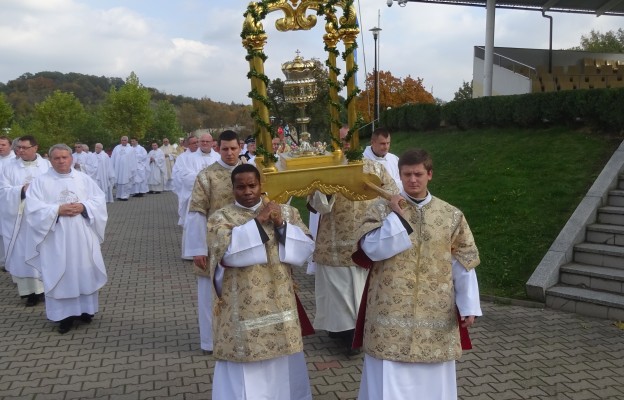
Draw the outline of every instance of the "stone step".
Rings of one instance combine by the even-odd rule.
[[[620,225],[624,226],[624,207],[605,206],[598,209],[597,221],[598,223],[607,224]]]
[[[624,190],[612,190],[610,191],[609,192],[608,200],[607,202],[609,206],[624,207]]]
[[[550,288],[546,291],[546,306],[551,308],[598,318],[620,321],[624,321],[624,295],[581,288],[562,285],[557,285]]]
[[[578,263],[598,266],[624,269],[624,247],[614,245],[590,243],[584,242],[574,246],[574,261]]]
[[[561,267],[560,272],[560,282],[567,285],[613,293],[624,295],[624,269],[601,267],[591,265],[575,263],[570,263]]]
[[[592,224],[587,226],[586,233],[586,241],[590,243],[604,244],[620,246],[624,246],[624,226],[605,224]]]

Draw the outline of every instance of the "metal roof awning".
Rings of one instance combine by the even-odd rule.
[[[504,0],[500,1],[496,1],[496,8],[509,9],[529,10],[535,11],[592,14],[599,16],[603,15],[620,16],[624,16],[624,0]],[[486,7],[487,0],[395,0],[401,5],[411,2],[456,5]]]

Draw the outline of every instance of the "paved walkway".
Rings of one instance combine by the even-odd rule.
[[[19,298],[8,274],[0,272],[0,399],[210,399],[214,359],[200,351],[196,315],[196,282],[189,263],[179,259],[180,230],[176,225],[176,198],[170,192],[110,205],[106,243],[103,247],[110,281],[100,293],[100,312],[90,325],[81,325],[64,335],[57,334],[55,324],[46,320],[44,306],[26,308]],[[608,321],[587,318],[549,310],[500,305],[483,302],[484,315],[471,331],[475,350],[466,353],[458,365],[458,380],[460,399],[513,399],[624,399],[624,332]],[[314,400],[356,399],[363,355],[349,356],[340,342],[328,338],[323,331],[304,340]],[[314,311],[313,277],[298,273],[303,304],[312,316]]]

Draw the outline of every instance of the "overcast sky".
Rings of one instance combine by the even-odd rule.
[[[6,83],[26,72],[55,71],[125,78],[134,70],[142,84],[168,93],[225,102],[248,103],[249,82],[246,77],[248,66],[241,43],[240,32],[248,0],[0,0],[0,81]],[[380,69],[392,71],[393,76],[423,78],[425,86],[434,96],[449,101],[463,82],[472,80],[473,46],[485,44],[485,8],[413,3],[403,7],[387,7],[385,0],[359,0],[360,22],[363,34],[360,38],[358,56],[361,71],[359,81],[363,82],[363,71],[372,72],[374,59],[373,39],[369,29],[376,25],[380,13]],[[265,27],[269,35],[266,70],[271,79],[284,77],[280,69],[281,63],[292,59],[299,48],[304,58],[325,58],[322,39],[324,21],[320,21],[315,29],[309,32],[277,33],[273,25],[278,14],[269,14]],[[548,21],[539,12],[497,10],[495,46],[548,48]],[[565,49],[579,44],[581,35],[587,34],[593,29],[604,32],[622,27],[622,18],[571,14],[554,14],[553,49]]]

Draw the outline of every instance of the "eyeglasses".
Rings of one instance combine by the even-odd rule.
[[[16,149],[19,150],[25,150],[29,149],[36,146],[34,146],[34,145],[32,146],[16,146]]]

